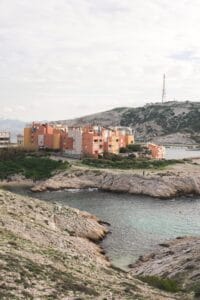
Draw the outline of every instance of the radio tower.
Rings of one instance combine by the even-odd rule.
[[[165,83],[166,77],[164,73],[163,78],[163,83],[162,96],[162,102],[163,104],[166,98],[166,87]]]

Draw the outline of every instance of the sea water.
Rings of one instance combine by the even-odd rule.
[[[126,194],[105,192],[94,190],[81,190],[74,192],[74,190],[69,191],[65,190],[60,191],[36,193],[32,193],[26,189],[16,187],[11,190],[50,202],[55,202],[77,208],[92,213],[104,221],[110,223],[109,229],[111,233],[103,240],[101,244],[111,261],[117,266],[122,268],[126,268],[128,264],[132,263],[141,255],[146,254],[155,250],[158,244],[169,239],[187,235],[200,236],[200,197],[184,197],[168,200],[155,199],[150,197],[130,195]]]

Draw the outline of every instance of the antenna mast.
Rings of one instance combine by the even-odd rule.
[[[165,83],[166,77],[164,73],[163,78],[163,83],[162,96],[162,103],[164,103],[166,96],[166,87]]]

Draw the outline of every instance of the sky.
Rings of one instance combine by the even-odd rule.
[[[163,74],[166,73],[166,101],[177,100],[182,101],[186,100],[200,101],[200,0],[195,0],[91,0],[0,0],[0,117],[29,121],[38,120],[52,120],[69,119],[118,107],[127,106],[131,107],[142,106],[146,103],[161,101],[162,83]]]

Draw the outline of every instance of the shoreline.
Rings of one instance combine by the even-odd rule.
[[[25,299],[33,297],[46,299],[50,297],[54,299],[63,299],[68,296],[71,299],[108,299],[112,298],[119,299],[133,299],[138,298],[155,300],[174,299],[183,299],[184,294],[170,294],[146,285],[137,279],[129,273],[122,271],[111,266],[100,246],[95,244],[106,235],[108,231],[106,227],[101,224],[98,218],[86,212],[68,207],[52,204],[33,198],[25,196],[21,196],[10,192],[0,190],[0,252],[1,264],[2,284],[0,290],[1,296],[13,298],[17,296],[21,299]]]
[[[0,187],[18,185],[31,187],[30,188],[32,192],[42,192],[47,190],[52,191],[67,189],[81,190],[88,189],[96,189],[104,191],[119,193],[126,193],[134,195],[140,195],[149,196],[154,198],[169,199],[176,197],[191,195],[200,195],[200,159],[196,158],[190,162],[186,162],[183,164],[177,164],[161,170],[151,169],[144,170],[140,169],[129,170],[103,169],[91,168],[83,166],[74,166],[69,170],[61,172],[46,180],[38,181],[35,182],[18,175],[13,176],[12,180],[4,180],[0,182]]]
[[[100,190],[114,192],[123,192],[131,194],[151,196],[155,198],[168,199],[185,195],[200,195],[200,160],[196,159],[191,163],[188,163],[172,166],[162,170],[131,170],[95,169],[83,167],[77,167],[69,171],[58,174],[51,178],[35,185],[32,189],[33,192],[41,192],[47,190],[78,189],[98,188]]]

